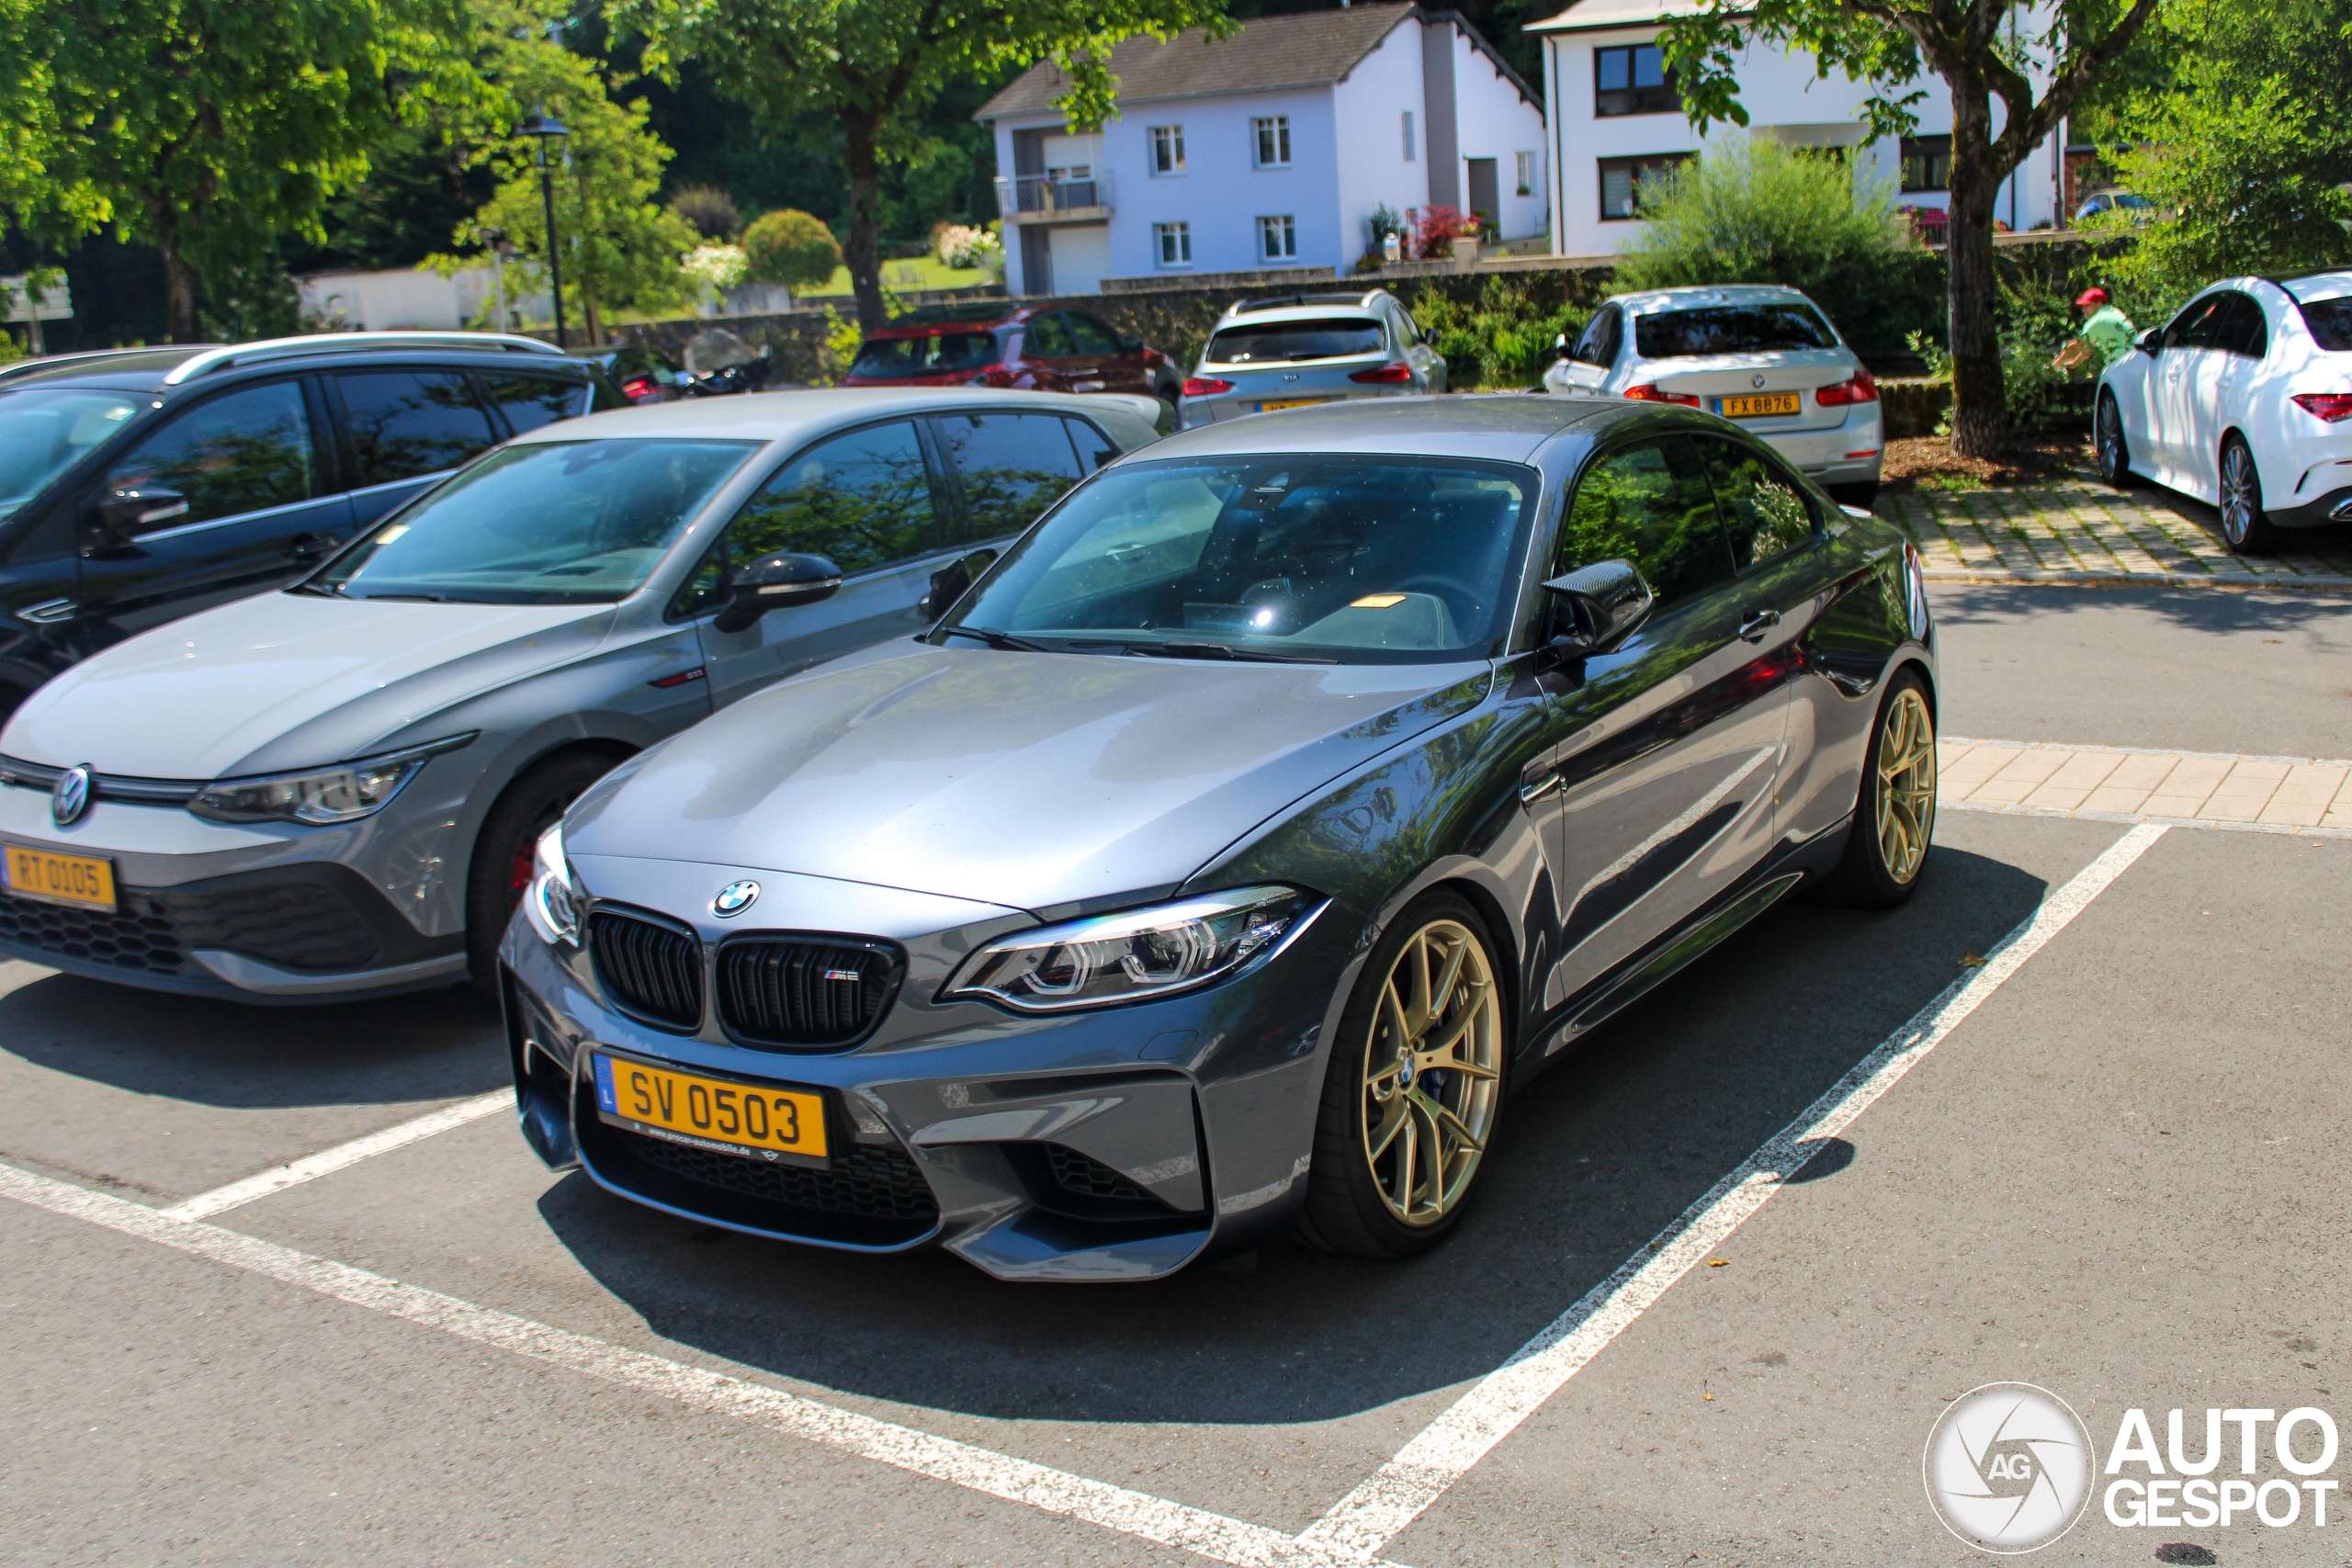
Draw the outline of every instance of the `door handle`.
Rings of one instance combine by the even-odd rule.
[[[1768,630],[1780,625],[1781,617],[1777,610],[1767,609],[1751,612],[1741,623],[1736,635],[1740,640],[1751,643],[1760,643]]]
[[[1523,784],[1519,793],[1523,805],[1530,805],[1560,789],[1563,782],[1560,774],[1555,772],[1539,780]]]

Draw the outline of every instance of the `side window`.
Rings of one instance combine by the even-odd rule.
[[[1121,456],[1116,443],[1087,420],[1070,417],[1068,422],[1069,432],[1079,454],[1082,474],[1090,474]]]
[[[943,543],[928,468],[912,423],[900,421],[854,431],[820,442],[790,459],[750,499],[729,525],[725,542],[729,565],[740,565],[779,551],[812,554],[829,558],[845,574],[889,566],[932,552]]]
[[[1060,313],[1069,331],[1076,355],[1115,355],[1121,352],[1117,335],[1098,320],[1082,312],[1070,311]]]
[[[1081,477],[1078,457],[1063,420],[1051,414],[952,414],[934,419],[933,426],[960,480],[970,521],[970,537],[977,541],[1021,531]]]
[[[585,412],[591,389],[582,382],[522,376],[484,377],[484,384],[492,400],[497,403],[516,435]]]
[[[2233,292],[2227,297],[2228,302],[2217,345],[2231,353],[2259,360],[2267,355],[2267,321],[2259,302],[2245,293]]]
[[[489,447],[496,438],[488,415],[462,375],[430,372],[346,373],[336,378],[344,400],[357,466],[355,489],[447,470]]]
[[[1720,439],[1703,438],[1697,441],[1718,499],[1735,571],[1766,560],[1812,538],[1816,525],[1815,511],[1800,486],[1777,465],[1761,455]]]
[[[1632,561],[1650,585],[1661,611],[1729,581],[1735,570],[1707,474],[1686,439],[1669,437],[1635,444],[1598,458],[1581,477],[1562,528],[1559,572],[1609,559]]]
[[[2211,347],[2226,295],[2218,294],[2198,299],[2183,309],[2166,327],[2163,343],[2164,349]]]
[[[285,381],[243,389],[210,400],[173,420],[141,442],[107,472],[107,491],[173,491],[186,500],[186,510],[159,518],[143,531],[153,532],[300,502],[319,493],[310,425],[300,382]]]
[[[1594,315],[1570,354],[1575,361],[1605,368],[1613,364],[1618,345],[1620,315],[1616,307],[1609,305]]]
[[[1026,324],[1026,351],[1032,357],[1068,357],[1076,352],[1063,313],[1056,311],[1035,318]]]

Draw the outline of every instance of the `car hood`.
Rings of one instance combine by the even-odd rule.
[[[899,645],[841,661],[749,697],[659,748],[588,795],[566,824],[566,848],[582,854],[671,860],[827,876],[1024,908],[1049,918],[1090,901],[1176,886],[1221,850],[1320,784],[1484,698],[1491,679],[1487,666],[1309,666],[1210,663],[1152,658],[1023,653]]]
[[[600,642],[615,614],[610,605],[528,606],[424,604],[269,592],[188,616],[104,650],[40,688],[0,732],[0,753],[62,767],[88,761],[102,774],[200,780],[304,767],[365,754],[390,742],[437,739],[400,732],[459,701],[584,652]]]

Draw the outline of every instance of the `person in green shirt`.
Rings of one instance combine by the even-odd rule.
[[[2105,289],[2095,286],[2086,290],[2075,302],[2077,308],[2090,312],[2075,337],[2069,341],[2052,362],[2054,368],[2068,370],[2088,362],[2094,353],[2100,356],[2101,367],[2112,365],[2132,348],[2136,333],[2132,321],[2111,303]]]

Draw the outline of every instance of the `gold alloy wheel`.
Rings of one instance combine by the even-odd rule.
[[[1937,763],[1933,721],[1922,693],[1907,685],[1896,694],[1882,735],[1878,757],[1877,831],[1883,867],[1896,884],[1906,886],[1916,878],[1928,852],[1936,811]]]
[[[1498,991],[1485,948],[1464,924],[1442,918],[1424,926],[1404,945],[1385,983],[1366,1044],[1362,1145],[1374,1181],[1392,1216],[1410,1226],[1439,1223],[1461,1201],[1483,1156],[1498,1108],[1502,1032]]]

